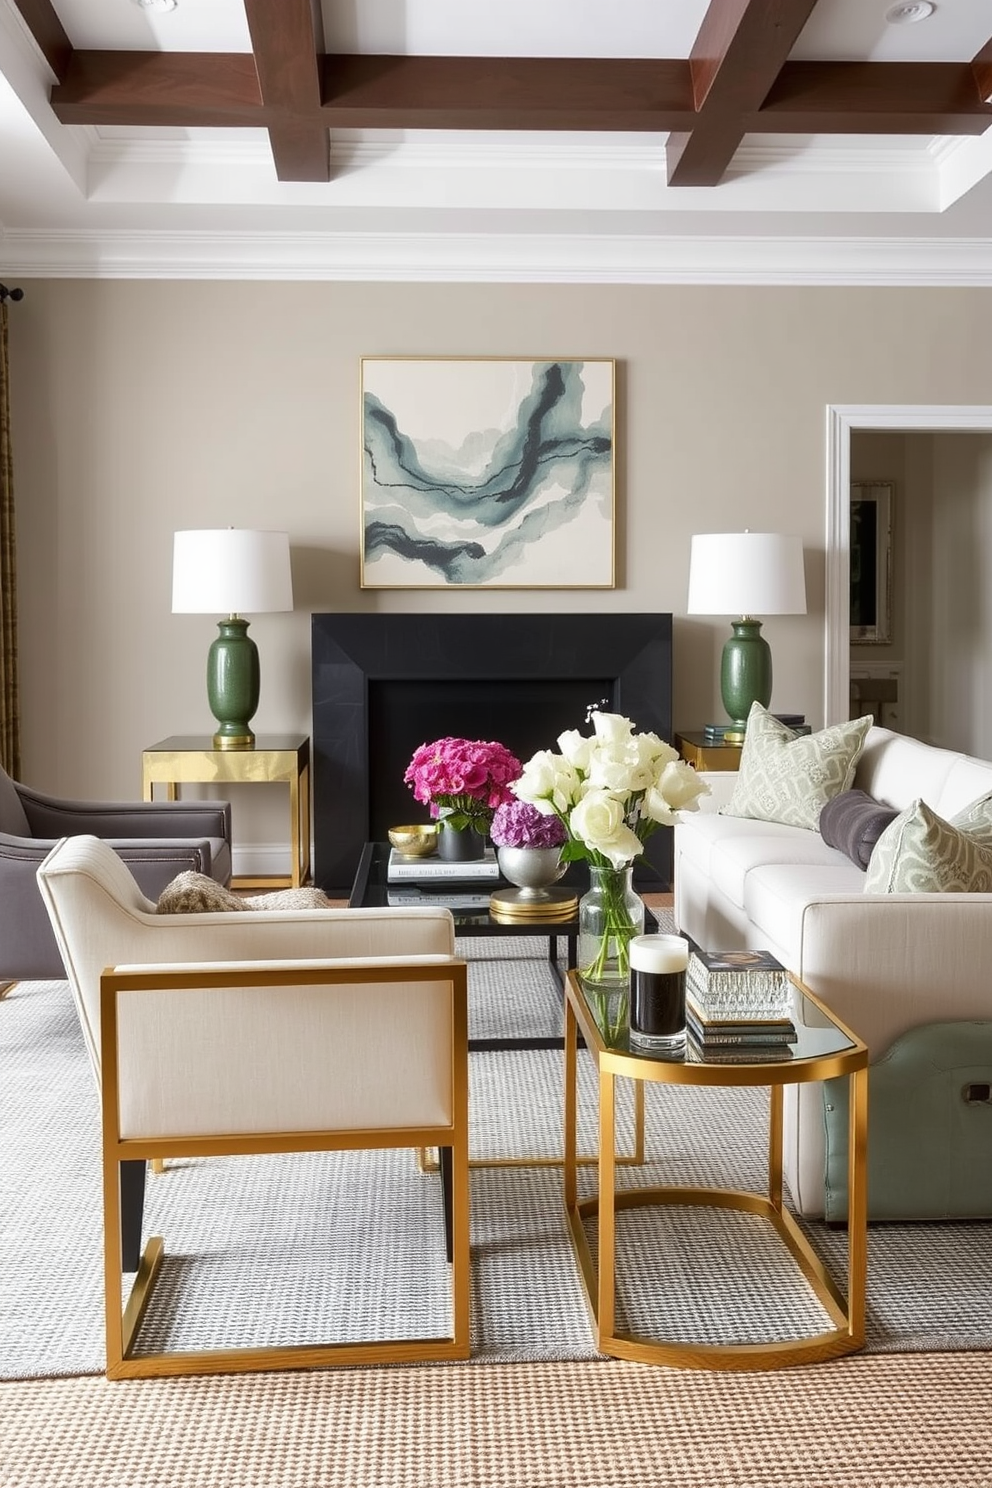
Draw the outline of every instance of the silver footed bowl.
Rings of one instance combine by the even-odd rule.
[[[548,889],[562,877],[566,870],[567,865],[560,862],[560,848],[500,847],[496,850],[500,872],[506,880],[520,889],[520,898],[530,900],[549,899]]]

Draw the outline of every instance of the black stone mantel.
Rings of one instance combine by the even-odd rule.
[[[428,819],[427,808],[416,802],[402,778],[416,746],[448,734],[501,741],[524,761],[538,749],[555,749],[558,735],[569,727],[587,732],[586,710],[595,705],[630,717],[635,725],[671,741],[672,621],[671,614],[312,614],[314,881],[335,896],[348,893],[364,842],[385,839],[388,826]],[[663,828],[648,841],[646,855],[635,864],[635,883],[644,890],[669,888],[671,833]]]

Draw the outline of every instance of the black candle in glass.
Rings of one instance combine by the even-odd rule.
[[[679,935],[656,934],[633,937],[630,942],[630,1043],[633,1048],[646,1053],[681,1054],[685,1044],[685,981],[689,952],[688,942]]]

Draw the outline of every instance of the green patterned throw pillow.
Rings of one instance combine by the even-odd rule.
[[[755,702],[749,715],[737,781],[730,801],[722,810],[726,815],[778,822],[817,831],[821,811],[826,801],[851,787],[855,768],[873,719],[871,715],[835,725],[806,736],[798,736]]]
[[[971,803],[950,818],[950,825],[967,834],[975,841],[992,849],[992,795],[986,795]]]
[[[943,820],[919,798],[903,811],[880,836],[869,862],[864,889],[865,893],[932,893],[939,892],[992,893],[992,847]]]

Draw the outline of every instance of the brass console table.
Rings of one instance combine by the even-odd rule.
[[[798,1042],[790,1060],[761,1063],[708,1063],[690,1051],[671,1062],[630,1049],[626,1030],[608,1044],[576,971],[567,976],[565,1034],[564,1202],[573,1245],[583,1281],[597,1348],[603,1353],[640,1362],[709,1369],[771,1369],[830,1359],[864,1347],[865,1335],[867,1243],[866,1157],[867,1139],[867,1047],[796,981]],[[707,1343],[648,1337],[618,1328],[616,1314],[617,1213],[633,1206],[701,1205],[741,1210],[767,1218],[806,1279],[833,1325],[811,1336],[784,1341]],[[769,1086],[771,1091],[767,1194],[719,1187],[664,1186],[616,1188],[614,1085],[619,1075],[641,1082],[711,1086]],[[849,1198],[847,1296],[843,1295],[784,1202],[782,1165],[784,1085],[849,1076],[850,1098],[848,1189]],[[598,1193],[580,1201],[577,1177],[577,1030],[581,1032],[597,1068],[599,1085]],[[584,1222],[598,1220],[598,1255],[593,1253]]]
[[[164,785],[168,800],[177,800],[181,783],[195,783],[223,787],[230,784],[285,783],[289,786],[291,823],[291,872],[289,876],[241,876],[231,881],[236,888],[300,887],[306,883],[310,872],[310,737],[298,735],[259,735],[254,748],[242,750],[215,750],[210,736],[171,736],[142,751],[143,799],[152,800],[155,785]]]

